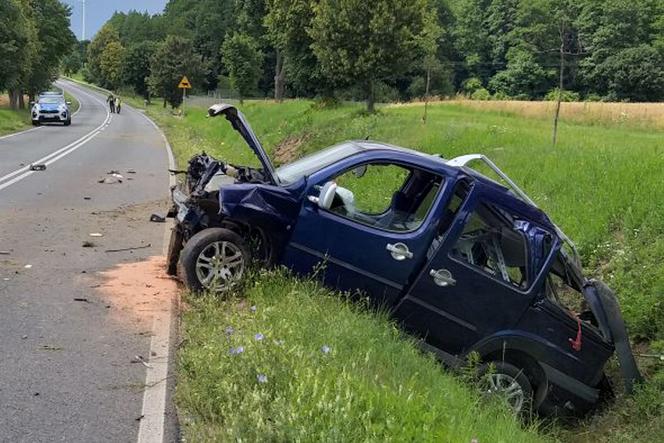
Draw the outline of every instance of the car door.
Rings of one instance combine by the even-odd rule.
[[[311,199],[305,199],[284,256],[285,264],[301,274],[317,273],[328,286],[344,291],[361,292],[375,305],[391,307],[426,260],[426,252],[434,233],[429,221],[443,181],[442,177],[409,164],[387,163],[383,161],[369,161],[364,163],[349,165],[339,174],[319,174],[311,179],[306,193]],[[332,206],[328,209],[320,207],[315,201],[321,186],[333,180],[338,185]]]
[[[460,208],[453,224],[443,235],[440,245],[417,278],[409,292],[396,308],[395,313],[406,329],[426,338],[428,343],[452,354],[460,354],[483,337],[515,325],[533,300],[531,288],[534,279],[526,236],[519,228],[519,216],[503,207],[491,204],[480,192],[472,192]]]

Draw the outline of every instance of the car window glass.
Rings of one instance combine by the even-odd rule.
[[[333,179],[337,184],[337,194],[330,210],[335,213],[367,225],[390,231],[410,231],[418,228],[430,210],[441,183],[440,177],[420,170],[414,171],[396,164],[368,164],[366,170],[356,168],[346,171]]]
[[[529,285],[527,270],[527,252],[525,235],[514,228],[516,218],[502,209],[484,204],[479,204],[469,217],[462,233],[451,250],[450,255],[467,263],[486,274],[522,289],[526,289]]]

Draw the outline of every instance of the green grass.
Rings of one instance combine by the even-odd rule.
[[[553,148],[550,143],[550,122],[501,112],[478,111],[455,104],[441,103],[430,106],[428,124],[421,123],[422,107],[416,106],[382,108],[376,115],[363,114],[361,105],[343,105],[329,109],[319,109],[310,101],[290,101],[283,104],[250,101],[241,107],[269,152],[274,155],[283,140],[299,140],[295,147],[299,156],[345,139],[371,138],[450,157],[477,152],[487,154],[528,193],[578,245],[588,274],[603,279],[617,291],[632,337],[641,342],[639,349],[657,348],[664,339],[664,207],[660,202],[664,191],[664,132],[606,125],[560,124],[559,145]],[[654,440],[664,435],[664,387],[661,363],[644,364],[652,381],[633,399],[620,398],[609,410],[584,423],[581,432],[566,429],[553,433],[563,440],[594,441],[598,431],[605,441]],[[178,163],[184,166],[189,156],[202,150],[228,161],[243,164],[257,164],[254,156],[224,120],[206,120],[203,108],[189,108],[185,118],[174,117],[160,106],[152,105],[147,111],[164,129],[175,150]],[[191,338],[204,333],[204,326],[224,310],[225,305],[197,304],[186,316],[185,329]],[[208,422],[196,410],[196,403],[179,404],[192,418],[193,428]],[[193,339],[183,352],[197,352],[216,345]],[[367,343],[362,350],[377,356],[382,353],[379,344]],[[186,384],[206,375],[184,371],[181,380]],[[271,276],[258,281],[264,285],[272,285]],[[391,326],[384,321],[376,320],[388,330]],[[323,303],[323,297],[312,297],[318,303]],[[292,315],[290,311],[281,311],[284,316]],[[356,331],[340,330],[349,335]],[[276,307],[276,300],[266,304]]]
[[[545,441],[535,431],[522,429],[505,409],[480,403],[476,395],[440,368],[432,356],[423,354],[383,315],[375,315],[311,282],[288,277],[283,271],[272,271],[252,280],[242,299],[190,298],[191,306],[184,314],[184,346],[178,357],[179,374],[177,396],[187,441],[303,441],[307,442],[394,441],[469,442],[473,439],[483,442],[510,442]],[[230,351],[240,347],[244,352],[235,355]]]
[[[65,98],[66,100],[71,102],[71,105],[69,105],[70,111],[72,114],[79,110],[80,105],[79,101],[72,95],[68,92],[65,91]]]
[[[0,136],[23,130],[31,126],[29,112],[28,110],[13,110],[3,106],[0,106]]]

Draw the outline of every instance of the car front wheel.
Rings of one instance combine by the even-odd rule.
[[[251,253],[244,239],[233,231],[221,228],[209,228],[199,232],[186,242],[180,256],[180,272],[185,285],[194,292],[210,291],[216,293],[224,292],[240,281],[246,271],[251,259]]]
[[[488,396],[494,396],[504,401],[507,405],[515,414],[520,415],[529,412],[532,404],[533,392],[532,386],[524,371],[509,363],[502,361],[496,361],[483,365],[480,369],[481,382],[480,383],[482,393]]]

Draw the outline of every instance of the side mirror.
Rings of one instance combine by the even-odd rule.
[[[34,106],[35,102],[36,101],[30,101],[29,104],[30,106]]]
[[[326,210],[330,208],[333,202],[336,192],[337,188],[337,184],[331,181],[326,183],[321,187],[319,197],[311,196],[308,197],[311,202],[317,204],[321,208]]]
[[[360,178],[364,176],[368,168],[366,164],[359,166],[352,170],[353,175],[357,178]]]

